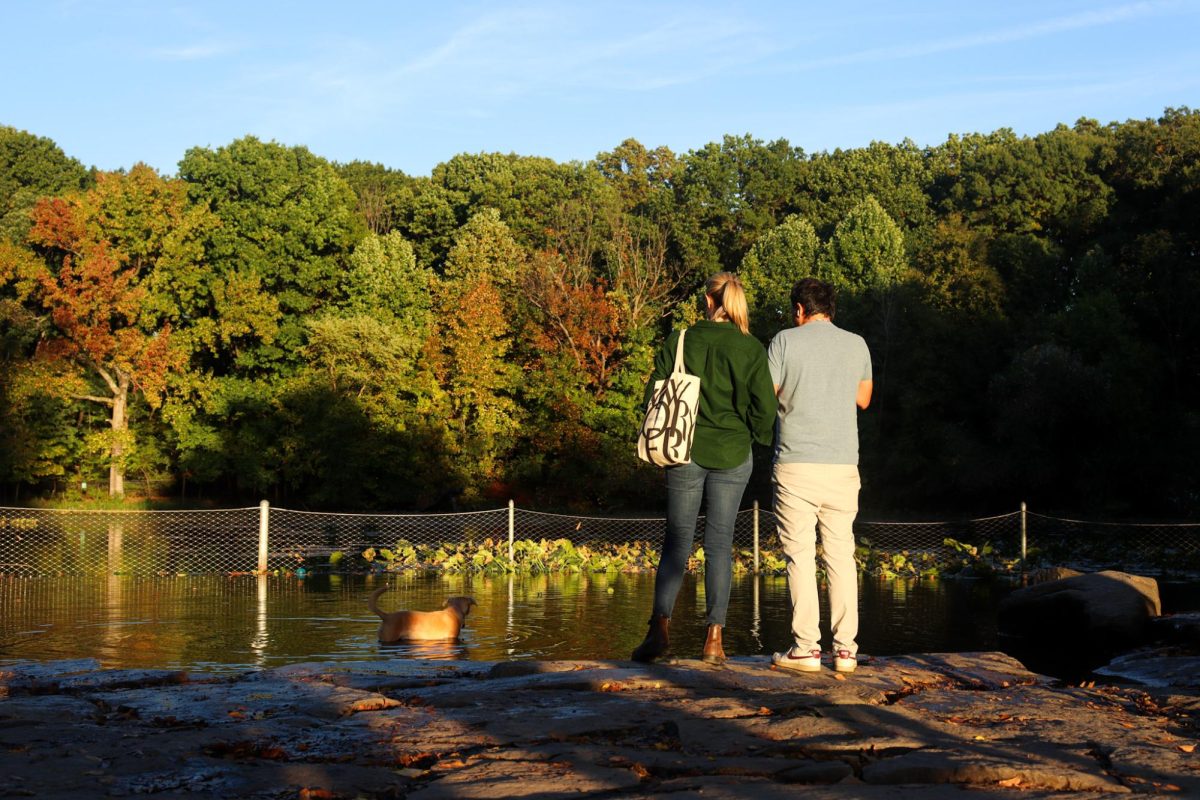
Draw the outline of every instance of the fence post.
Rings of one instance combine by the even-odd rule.
[[[269,502],[263,499],[260,503],[259,528],[258,557],[257,574],[266,574],[267,570],[269,547]]]
[[[1026,568],[1027,540],[1027,504],[1023,501],[1020,507],[1020,547],[1021,569],[1022,575],[1024,575]]]
[[[755,575],[758,575],[760,571],[760,538],[759,515],[759,503],[756,499],[753,504],[753,570]]]
[[[514,520],[515,510],[514,501],[510,499],[508,503],[508,561],[510,565],[513,563],[514,555],[514,541],[515,519]]]

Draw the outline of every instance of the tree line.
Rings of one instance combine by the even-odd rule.
[[[629,140],[585,163],[499,153],[461,154],[418,177],[368,162],[333,163],[301,147],[247,138],[187,151],[173,176],[140,164],[120,173],[89,170],[47,138],[0,126],[0,483],[10,501],[79,494],[82,482],[105,494],[149,494],[221,502],[266,498],[295,507],[352,510],[489,506],[510,498],[542,508],[643,509],[660,504],[660,478],[633,456],[642,390],[655,349],[671,327],[697,319],[700,286],[716,270],[737,271],[748,289],[754,334],[765,342],[789,321],[788,292],[797,278],[818,275],[839,288],[838,323],[867,337],[875,363],[875,403],[861,418],[865,507],[900,512],[1011,509],[1022,499],[1043,508],[1149,516],[1188,516],[1200,510],[1195,454],[1200,446],[1200,113],[1181,107],[1154,119],[1103,125],[1087,118],[1032,137],[1010,131],[951,136],[934,148],[907,142],[809,154],[785,141],[733,135],[682,155]],[[751,494],[768,500],[765,452]]]

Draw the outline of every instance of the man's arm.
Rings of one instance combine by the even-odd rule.
[[[859,409],[865,410],[869,405],[871,400],[873,389],[873,380],[864,380],[859,383],[856,396],[856,404]]]

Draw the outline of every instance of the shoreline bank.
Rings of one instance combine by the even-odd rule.
[[[703,792],[704,797],[791,797],[801,783],[810,797],[902,797],[919,787],[923,797],[958,796],[961,789],[1025,790],[1025,796],[1084,796],[1133,792],[1178,796],[1200,795],[1200,689],[1193,687],[1068,686],[1031,672],[1003,653],[987,652],[878,657],[852,674],[795,674],[772,667],[766,657],[735,658],[719,668],[689,659],[645,666],[621,661],[444,662],[407,660],[305,663],[222,678],[159,670],[106,670],[90,659],[0,666],[0,763],[8,781],[0,795],[46,798],[148,796],[288,798],[665,797]]]

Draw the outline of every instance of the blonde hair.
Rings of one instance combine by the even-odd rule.
[[[730,272],[719,272],[707,280],[705,294],[713,299],[713,308],[708,318],[716,319],[722,313],[744,334],[749,334],[748,307],[743,287],[737,276]]]

